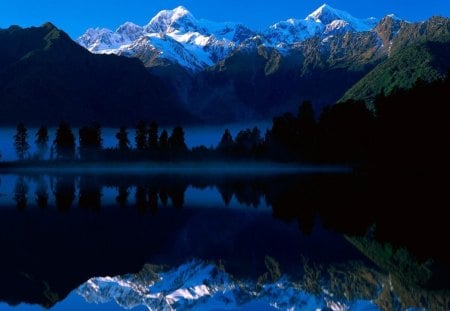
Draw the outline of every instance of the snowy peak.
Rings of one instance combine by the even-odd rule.
[[[130,22],[126,22],[126,23],[120,26],[116,31],[116,33],[123,36],[124,41],[134,41],[138,39],[141,36],[143,32],[143,27],[142,27]]]
[[[168,32],[172,32],[176,30],[181,30],[186,31],[195,30],[197,21],[193,15],[183,6],[180,6],[172,10],[164,10],[159,12],[155,17],[151,19],[150,23],[145,27],[145,32],[151,32],[156,33],[161,32],[165,33]]]
[[[344,20],[348,17],[351,16],[347,13],[339,10],[337,10],[326,4],[324,4],[321,6],[312,13],[306,17],[307,21],[309,19],[326,24],[328,24],[335,20]]]
[[[140,58],[146,66],[158,65],[160,60],[168,61],[182,66],[194,72],[202,70],[209,66],[213,66],[230,55],[233,51],[243,48],[252,48],[256,42],[252,38],[258,37],[263,45],[276,48],[280,51],[286,51],[287,46],[315,37],[325,39],[331,36],[352,32],[366,31],[373,30],[378,22],[375,18],[363,19],[358,19],[347,13],[333,8],[328,5],[324,4],[304,19],[290,19],[277,23],[258,33],[241,24],[226,22],[219,23],[197,18],[182,5],[171,10],[163,10],[156,14],[147,25],[141,26],[128,22],[118,27],[116,31],[98,28],[89,30],[76,41],[93,53],[114,54]]]
[[[306,20],[310,20],[328,25],[332,24],[333,22],[340,21],[342,26],[342,21],[346,23],[346,25],[351,27],[355,31],[367,31],[373,29],[378,21],[373,17],[365,19],[359,19],[354,17],[347,12],[332,8],[330,5],[324,4],[312,13],[306,17]]]
[[[129,34],[141,32],[143,31],[143,27],[137,25],[131,22],[127,22],[117,28],[116,33],[123,34]]]
[[[350,31],[368,31],[372,29],[376,26],[377,22],[376,18],[360,19],[356,18],[346,12],[332,8],[331,6],[324,4],[304,19],[289,19],[273,25],[264,33],[268,40],[268,44],[274,46],[281,46],[303,41],[312,37],[325,37],[333,35],[340,34]]]

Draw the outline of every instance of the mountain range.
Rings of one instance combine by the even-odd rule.
[[[141,26],[127,22],[114,31],[98,28],[90,29],[74,42],[61,30],[50,24],[25,29],[15,26],[0,31],[0,124],[9,125],[22,121],[31,124],[54,124],[62,119],[78,125],[95,120],[106,126],[135,125],[140,119],[157,120],[161,123],[182,124],[195,122],[216,123],[267,120],[286,111],[295,112],[302,101],[311,99],[317,114],[326,106],[346,99],[364,99],[370,104],[377,94],[383,91],[387,93],[398,87],[409,88],[418,80],[431,81],[443,77],[450,66],[450,18],[433,17],[426,21],[411,23],[390,14],[381,19],[371,18],[356,18],[345,12],[323,5],[303,19],[290,19],[276,23],[261,31],[256,31],[242,24],[229,22],[219,23],[198,19],[184,7],[161,11],[147,25]]]
[[[130,22],[123,24],[115,31],[103,28],[89,29],[76,41],[82,46],[94,53],[103,54],[115,54],[140,58],[148,67],[157,66],[163,62],[176,63],[193,72],[198,72],[214,65],[228,57],[235,49],[252,49],[256,46],[262,46],[275,48],[282,53],[288,52],[289,45],[315,37],[320,37],[325,40],[330,37],[348,32],[357,32],[368,31],[375,27],[378,21],[376,18],[358,19],[345,12],[333,8],[327,5],[323,5],[304,19],[290,19],[275,24],[261,32],[257,32],[242,24],[226,22],[218,23],[195,18],[186,8],[180,6],[172,10],[166,10],[159,12],[146,26],[139,26]]]
[[[81,45],[96,54],[115,54],[140,59],[150,72],[161,78],[171,90],[175,91],[180,102],[197,117],[208,122],[224,122],[254,119],[267,119],[287,111],[295,112],[300,102],[307,100],[312,101],[318,114],[326,105],[351,98],[371,101],[381,91],[389,92],[396,87],[410,88],[418,78],[428,82],[443,77],[450,65],[446,52],[449,46],[450,22],[448,18],[433,17],[424,22],[412,23],[401,19],[392,14],[380,19],[372,18],[356,18],[349,14],[325,4],[303,19],[290,19],[276,23],[262,31],[255,31],[242,24],[230,23],[217,23],[195,18],[185,7],[161,11],[145,27],[126,22],[115,31],[104,29],[90,29],[76,41]],[[437,41],[442,46],[429,49],[417,46]]]

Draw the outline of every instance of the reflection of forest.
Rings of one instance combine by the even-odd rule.
[[[0,289],[11,302],[22,302],[18,288],[23,288],[36,297],[27,299],[44,304],[54,304],[46,298],[42,300],[41,294],[51,277],[56,278],[54,282],[68,287],[56,289],[60,298],[93,275],[114,275],[137,271],[149,258],[169,265],[167,254],[171,254],[170,258],[181,258],[177,265],[190,256],[215,259],[228,259],[228,267],[249,272],[264,264],[263,260],[257,264],[250,258],[263,258],[268,254],[276,254],[282,257],[301,247],[280,231],[274,229],[274,223],[285,226],[282,222],[256,221],[258,213],[252,213],[253,209],[226,209],[234,199],[242,205],[257,207],[266,202],[272,209],[273,217],[288,222],[295,221],[303,233],[317,238],[317,227],[320,222],[326,229],[352,236],[368,235],[383,243],[390,242],[394,248],[405,247],[421,262],[431,256],[440,274],[438,285],[448,287],[450,259],[445,247],[429,242],[440,240],[446,233],[444,210],[440,208],[448,199],[442,189],[427,187],[412,177],[390,175],[389,180],[382,176],[346,175],[264,175],[243,177],[204,175],[187,176],[181,175],[105,175],[61,175],[45,178],[38,176],[18,176],[13,195],[19,213],[13,209],[0,209],[0,239],[3,249],[12,250],[11,256],[3,256],[2,266],[12,268],[3,272],[11,289]],[[184,196],[189,187],[200,189],[216,188],[224,203],[216,209],[194,209]],[[195,232],[187,244],[176,240],[188,223],[195,223]],[[335,253],[342,253],[344,257],[351,253],[349,243],[337,241]],[[327,245],[327,251],[335,242],[314,240],[315,248]],[[114,189],[111,204],[104,197],[104,188]],[[52,270],[56,265],[61,266],[59,273],[70,281],[64,283]],[[246,217],[229,215],[236,212],[249,213]],[[260,239],[260,245],[255,247],[254,238]],[[418,204],[424,209],[409,208]],[[249,249],[248,244],[260,250]],[[32,263],[25,258],[34,258]],[[231,237],[227,231],[235,232]],[[31,187],[31,181],[37,186]],[[247,222],[253,221],[251,227]]]
[[[48,205],[54,204],[59,211],[68,211],[76,207],[88,210],[100,210],[105,200],[103,193],[104,189],[113,189],[115,206],[134,208],[141,213],[148,211],[156,214],[160,208],[169,207],[180,209],[191,203],[186,201],[185,194],[189,186],[202,190],[212,188],[217,190],[223,202],[223,207],[228,206],[233,198],[241,205],[255,207],[265,203],[272,208],[274,217],[288,221],[297,220],[303,233],[310,233],[318,218],[327,227],[348,235],[358,235],[365,234],[371,225],[376,224],[375,234],[378,239],[391,242],[395,245],[405,245],[413,249],[422,260],[431,255],[444,258],[450,263],[450,257],[443,248],[433,246],[428,241],[437,239],[445,234],[446,219],[444,207],[448,202],[443,184],[440,189],[436,182],[430,182],[428,187],[423,181],[427,176],[400,176],[390,173],[390,177],[336,174],[286,175],[264,175],[240,177],[233,175],[109,175],[58,175],[45,179],[41,176],[18,176],[13,196],[18,209],[23,210],[28,206],[35,205],[44,208]],[[30,193],[30,180],[37,184],[34,193]],[[423,206],[423,210],[412,206]]]

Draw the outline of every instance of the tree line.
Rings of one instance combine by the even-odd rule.
[[[447,118],[450,108],[443,103],[450,102],[450,78],[427,84],[419,80],[411,90],[396,89],[390,95],[380,94],[370,106],[363,101],[348,101],[326,107],[318,117],[311,102],[306,101],[301,104],[296,114],[289,113],[273,118],[272,127],[262,134],[258,127],[241,130],[235,137],[226,129],[216,147],[197,146],[189,149],[185,142],[185,131],[181,126],[174,127],[170,135],[154,121],[148,124],[141,120],[134,130],[134,147],[131,146],[129,130],[123,126],[116,134],[117,144],[115,148],[103,148],[102,127],[97,123],[81,127],[78,131],[78,149],[76,145],[75,136],[69,124],[62,121],[56,131],[56,136],[51,145],[47,127],[40,127],[35,135],[36,153],[30,157],[29,153],[28,130],[23,124],[18,124],[14,140],[14,144],[19,162],[28,159],[42,160],[50,149],[50,160],[77,160],[86,161],[99,160],[103,161],[182,160],[264,160],[287,161],[314,163],[339,163],[376,165],[388,163],[404,164],[427,160],[434,162],[438,157],[443,164],[448,154],[442,142],[448,141],[450,130]]]
[[[79,128],[78,133],[78,147],[76,142],[76,138],[70,125],[65,122],[61,122],[57,128],[54,140],[50,142],[49,132],[47,127],[43,126],[38,129],[35,136],[36,153],[30,154],[29,132],[25,125],[21,123],[17,125],[16,132],[13,138],[16,154],[19,161],[30,160],[45,160],[47,154],[50,153],[49,160],[94,160],[121,159],[125,160],[131,157],[131,159],[138,159],[151,158],[159,153],[163,153],[168,156],[173,154],[178,156],[188,151],[185,141],[185,136],[184,129],[179,126],[175,127],[170,136],[166,130],[159,131],[158,123],[152,121],[148,126],[142,121],[136,126],[134,139],[136,147],[132,148],[129,132],[125,127],[121,127],[115,135],[118,145],[114,148],[103,148],[102,126],[95,122],[90,125]]]

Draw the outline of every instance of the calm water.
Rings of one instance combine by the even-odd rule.
[[[276,310],[380,310],[382,305],[394,310],[418,308],[445,310],[449,305],[448,284],[443,276],[448,272],[448,258],[445,249],[433,247],[426,241],[445,232],[442,228],[428,228],[427,223],[440,215],[427,216],[422,213],[395,216],[386,202],[392,188],[388,180],[380,187],[380,180],[349,174],[301,174],[294,172],[278,174],[271,172],[256,174],[191,173],[163,174],[159,173],[45,174],[0,175],[0,241],[2,252],[0,259],[0,310],[150,310]],[[396,249],[406,249],[410,257],[397,255],[387,257],[389,247]],[[440,271],[439,277],[428,277],[423,268]],[[410,186],[399,189],[398,204],[403,197],[402,191],[414,191]],[[425,232],[418,233],[415,229],[420,223]],[[433,265],[424,266],[429,258],[433,258]]]

